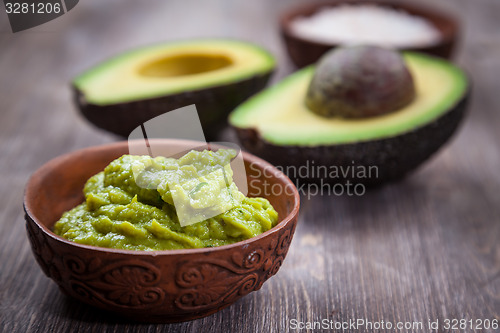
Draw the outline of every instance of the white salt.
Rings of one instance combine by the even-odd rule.
[[[307,39],[328,44],[371,44],[397,48],[432,45],[438,42],[440,38],[440,34],[436,27],[425,18],[408,14],[406,12],[388,7],[367,4],[365,5],[342,5],[331,7],[326,7],[308,17],[298,17],[291,22],[291,28],[297,36]]]

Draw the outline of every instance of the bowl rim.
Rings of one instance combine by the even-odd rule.
[[[279,18],[279,23],[282,33],[289,38],[295,39],[303,43],[308,43],[327,48],[331,48],[341,45],[340,43],[328,43],[306,38],[298,35],[291,28],[291,22],[297,17],[304,16],[304,12],[313,11],[309,16],[315,13],[322,7],[329,7],[347,4],[355,5],[366,4],[373,4],[395,8],[403,10],[413,15],[424,17],[436,27],[434,23],[434,19],[429,19],[429,16],[436,17],[452,28],[445,34],[441,29],[437,28],[441,37],[437,42],[421,45],[408,45],[400,47],[398,46],[392,48],[402,50],[423,50],[445,44],[455,40],[458,33],[459,25],[457,20],[454,16],[444,13],[440,10],[436,10],[432,7],[426,5],[402,3],[392,0],[323,0],[317,2],[307,3],[303,3],[290,8],[282,13]]]
[[[254,155],[242,150],[244,162],[248,162],[255,163],[266,168],[266,172],[271,172],[272,177],[280,179],[285,183],[285,186],[291,187],[293,192],[293,206],[289,214],[283,218],[272,228],[254,237],[245,240],[222,246],[188,249],[160,250],[128,250],[102,247],[77,243],[56,234],[49,228],[39,221],[28,206],[28,197],[31,196],[31,185],[34,179],[42,175],[48,170],[61,163],[76,156],[90,153],[90,152],[110,150],[121,148],[128,145],[128,141],[120,141],[111,143],[87,147],[69,152],[54,158],[45,163],[36,170],[30,177],[25,186],[23,197],[23,206],[25,213],[37,226],[43,233],[55,241],[84,250],[125,255],[148,256],[182,255],[193,254],[210,253],[235,249],[241,247],[246,248],[249,244],[272,235],[282,229],[296,218],[297,219],[300,206],[300,196],[296,187],[290,179],[280,170],[268,162]],[[203,143],[198,141],[175,139],[149,139],[149,141],[160,141],[175,142],[180,144],[185,143]]]

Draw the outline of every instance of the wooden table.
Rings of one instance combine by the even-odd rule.
[[[123,50],[153,42],[197,36],[219,36],[239,38],[255,42],[268,48],[280,62],[274,82],[293,71],[277,31],[276,15],[298,1],[232,0],[198,1],[190,0],[149,1],[85,0],[69,13],[50,23],[27,32],[11,34],[4,14],[0,14],[0,145],[1,149],[0,224],[0,332],[7,332],[269,332],[293,331],[293,319],[302,322],[326,319],[342,322],[359,319],[375,322],[424,322],[449,319],[500,319],[500,130],[500,93],[500,2],[496,0],[443,0],[435,5],[460,17],[464,23],[463,38],[455,60],[467,69],[474,83],[474,91],[469,115],[459,133],[445,149],[417,172],[402,182],[371,191],[361,197],[316,196],[309,198],[303,197],[299,223],[289,254],[278,274],[267,282],[260,291],[248,295],[232,306],[212,316],[191,322],[169,325],[134,324],[98,311],[62,295],[54,283],[44,276],[34,260],[26,237],[22,207],[23,188],[30,174],[42,164],[58,155],[84,147],[114,141],[115,137],[93,128],[78,115],[72,103],[68,83],[73,76],[100,60]],[[466,332],[494,332],[494,330],[470,330]],[[348,328],[343,332],[363,332]],[[426,329],[413,332],[431,332]]]

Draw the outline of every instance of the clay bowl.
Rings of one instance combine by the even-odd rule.
[[[139,251],[111,249],[77,244],[54,234],[51,229],[63,212],[70,209],[83,201],[82,189],[86,179],[100,171],[114,159],[128,152],[127,141],[92,147],[67,154],[52,160],[44,165],[33,174],[26,187],[24,201],[27,232],[34,256],[45,274],[57,283],[62,292],[93,306],[123,315],[133,320],[145,322],[174,322],[190,320],[206,316],[221,310],[247,294],[260,289],[264,282],[278,271],[287,253],[295,230],[299,208],[299,196],[296,188],[284,174],[267,162],[247,153],[243,155],[249,183],[249,196],[257,194],[268,198],[279,214],[280,220],[277,226],[254,238],[226,246],[198,249],[159,251]],[[193,142],[163,139],[156,142],[169,147],[193,147]],[[264,185],[283,189],[282,193],[266,193],[262,191]]]
[[[346,4],[376,4],[402,10],[410,14],[426,18],[430,22],[441,32],[441,38],[439,42],[433,45],[403,48],[402,50],[414,51],[427,53],[449,59],[452,55],[453,50],[457,39],[458,31],[458,25],[455,19],[429,8],[397,2],[385,1],[361,0],[333,0],[330,1],[308,4],[293,8],[282,15],[280,19],[280,29],[289,55],[294,64],[300,68],[316,62],[321,56],[329,50],[340,45],[337,44],[327,44],[307,39],[297,36],[291,28],[291,22],[298,17],[307,17],[312,15],[322,8]]]

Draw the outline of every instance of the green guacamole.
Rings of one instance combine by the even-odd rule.
[[[58,235],[78,243],[110,248],[134,250],[163,250],[214,247],[233,243],[259,235],[276,225],[279,216],[267,199],[261,198],[248,198],[239,191],[232,179],[232,171],[229,163],[235,155],[235,151],[228,149],[221,149],[217,151],[191,151],[178,159],[159,157],[124,155],[110,163],[104,170],[89,179],[84,188],[85,202],[63,214],[60,220],[54,225],[54,232]]]

